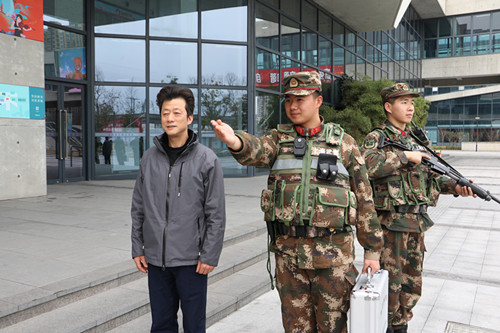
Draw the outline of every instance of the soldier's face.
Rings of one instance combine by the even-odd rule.
[[[161,113],[161,117],[162,127],[168,136],[171,137],[182,136],[185,132],[187,135],[188,126],[192,123],[193,119],[193,115],[187,116],[186,105],[186,101],[182,98],[175,98],[173,99],[164,101],[162,106]]]
[[[287,116],[295,125],[299,125],[305,128],[313,128],[319,126],[321,122],[319,115],[319,108],[323,102],[322,96],[318,96],[314,93],[309,95],[304,96],[294,95],[286,95],[284,105],[285,103],[285,109]]]
[[[387,113],[388,120],[393,124],[399,128],[404,129],[406,125],[410,123],[412,119],[414,112],[414,101],[413,97],[409,96],[402,96],[395,99],[393,103],[386,102],[385,106]]]

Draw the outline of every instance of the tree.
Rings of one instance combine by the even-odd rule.
[[[334,122],[340,124],[346,132],[353,136],[360,145],[367,134],[375,127],[383,123],[386,119],[385,113],[380,95],[380,90],[395,83],[387,79],[373,81],[369,77],[365,77],[358,81],[348,76],[343,76],[340,85],[340,90],[341,100],[337,108],[324,105],[321,106],[320,111],[326,122]],[[428,114],[428,110],[430,103],[421,97],[415,98],[415,107],[414,122],[419,126],[424,127]]]

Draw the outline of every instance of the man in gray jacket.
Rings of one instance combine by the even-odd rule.
[[[225,225],[225,200],[222,169],[215,153],[198,142],[197,135],[187,127],[193,122],[194,97],[190,89],[175,85],[163,87],[157,96],[157,104],[160,110],[162,127],[166,133],[154,138],[154,146],[145,152],[141,161],[133,194],[131,211],[132,221],[132,256],[137,267],[141,272],[148,273],[148,281],[152,318],[151,332],[178,332],[177,314],[180,303],[183,314],[183,324],[184,332],[189,333],[205,332],[206,312],[207,276],[217,264],[222,249]]]

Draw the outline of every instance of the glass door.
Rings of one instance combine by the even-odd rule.
[[[85,94],[84,87],[79,85],[55,83],[46,83],[45,91],[46,101],[46,147],[47,183],[59,183],[73,181],[84,180],[84,173],[86,157],[84,115],[84,106]]]

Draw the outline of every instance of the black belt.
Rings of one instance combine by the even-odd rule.
[[[426,214],[427,212],[428,205],[401,205],[397,206],[394,206],[394,208],[397,213],[404,214],[408,213],[419,214]]]
[[[310,238],[330,236],[341,233],[348,232],[348,230],[344,228],[345,229],[324,228],[312,226],[287,226],[282,223],[276,222],[271,222],[274,224],[277,235],[286,235],[294,237],[299,237]]]

